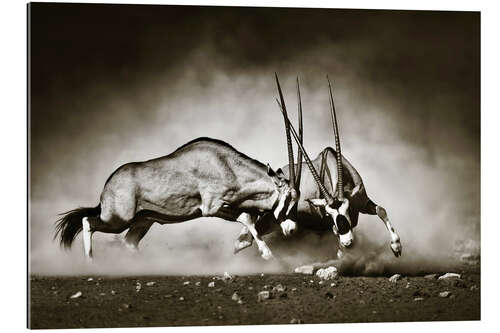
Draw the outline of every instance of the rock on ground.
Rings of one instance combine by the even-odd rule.
[[[82,292],[80,291],[77,292],[69,297],[71,298],[72,299],[78,298],[82,296]]]
[[[310,265],[303,265],[305,266],[301,266],[294,269],[295,273],[299,273],[303,274],[312,275],[314,271],[314,267]]]
[[[393,283],[395,283],[399,280],[401,279],[401,274],[395,274],[389,278],[389,281]]]
[[[316,272],[316,276],[324,280],[329,280],[334,279],[338,277],[338,272],[336,267],[332,266],[330,266],[330,267],[322,269],[320,269]]]
[[[444,280],[449,279],[456,278],[460,279],[461,277],[461,275],[456,273],[446,273],[446,274],[439,276],[438,280]]]
[[[262,291],[258,293],[258,301],[261,302],[267,300],[271,298],[271,293],[268,291]]]
[[[452,293],[449,291],[444,291],[439,293],[439,297],[444,298],[445,298],[449,297]]]

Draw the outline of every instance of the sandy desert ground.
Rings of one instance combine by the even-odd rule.
[[[332,280],[325,281],[314,275],[292,274],[282,274],[237,276],[224,280],[219,276],[157,276],[113,277],[108,276],[52,277],[34,276],[30,277],[31,305],[29,312],[31,328],[87,328],[110,327],[216,325],[235,325],[312,323],[420,321],[480,320],[480,268],[469,266],[456,272],[462,274],[460,279],[436,280],[437,276],[403,276],[396,282],[391,282],[387,276],[370,277],[354,276],[342,276]],[[272,298],[264,300],[258,300],[258,293],[267,290]],[[445,291],[451,292],[445,297],[438,295]],[[70,298],[78,292],[82,293],[79,297]]]

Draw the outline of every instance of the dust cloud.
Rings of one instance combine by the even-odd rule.
[[[283,122],[274,100],[277,93],[273,79],[274,71],[279,73],[290,114],[295,115],[295,76],[300,75],[304,112],[304,143],[313,158],[326,146],[334,146],[329,117],[326,73],[332,78],[344,154],[362,175],[369,198],[385,208],[403,243],[403,256],[395,259],[389,247],[389,234],[377,216],[361,215],[355,233],[355,245],[348,255],[344,266],[346,274],[387,274],[391,272],[413,273],[444,270],[458,264],[457,244],[473,244],[463,251],[478,257],[480,250],[480,188],[478,62],[476,55],[476,17],[466,17],[465,33],[455,30],[461,24],[456,13],[422,14],[403,19],[409,13],[387,12],[381,25],[376,13],[366,13],[366,26],[339,38],[323,33],[312,41],[297,41],[288,35],[283,42],[285,52],[275,45],[266,52],[277,54],[255,56],[270,40],[259,40],[264,32],[250,25],[218,38],[209,18],[200,14],[200,25],[205,29],[187,49],[170,52],[168,46],[151,44],[160,30],[158,26],[131,37],[143,41],[144,52],[154,63],[140,62],[138,69],[123,65],[117,78],[106,75],[87,64],[96,76],[87,81],[83,70],[54,76],[48,88],[33,84],[31,110],[29,236],[31,274],[47,275],[102,274],[124,275],[137,274],[194,274],[288,272],[298,265],[329,259],[336,255],[336,241],[332,234],[319,235],[305,232],[290,240],[276,234],[264,236],[277,259],[268,263],[260,258],[256,244],[234,256],[233,243],[242,227],[238,224],[212,218],[162,226],[155,224],[141,242],[139,253],[132,254],[121,245],[121,235],[94,234],[94,264],[88,265],[84,262],[81,235],[77,237],[70,251],[63,251],[53,237],[57,214],[81,206],[96,206],[106,178],[121,164],[166,155],[188,141],[203,136],[224,140],[251,157],[277,168],[287,163]],[[359,14],[330,11],[324,17],[353,19]],[[248,34],[256,38],[255,45],[240,42],[237,34]],[[380,28],[374,35],[367,34],[370,24]],[[33,71],[38,71],[36,57],[44,58],[34,52]],[[464,51],[455,56],[449,53],[448,47]],[[71,73],[83,79],[76,87]],[[312,24],[309,12],[303,19]],[[444,26],[436,33],[437,21]],[[417,33],[412,24],[420,25]],[[449,46],[440,46],[445,39]]]

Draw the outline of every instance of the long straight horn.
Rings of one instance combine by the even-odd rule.
[[[297,76],[297,86],[298,108],[298,117],[299,135],[300,143],[303,144],[303,129],[302,108],[301,97],[300,90],[299,79]],[[301,173],[302,165],[302,152],[299,148],[297,155],[297,169],[296,182],[297,190],[300,190]]]
[[[343,178],[342,159],[340,142],[339,135],[337,120],[334,103],[333,98],[332,89],[330,81],[328,75],[327,76],[328,83],[329,87],[330,107],[332,123],[335,139],[335,144],[337,155],[337,169],[338,179],[337,183],[338,199],[339,201],[343,201],[344,197],[343,188]]]
[[[305,149],[300,141],[298,136],[292,124],[290,123],[288,118],[279,101],[276,100],[285,118],[288,123],[295,140],[300,150],[303,154],[305,160],[311,172],[311,173],[319,188],[321,193],[326,200],[329,205],[333,204],[334,199],[328,192],[324,186],[321,182],[318,174],[312,162],[306,152]]]
[[[288,153],[289,165],[289,176],[290,182],[289,186],[295,189],[295,180],[294,160],[292,144],[290,133],[290,123],[288,122],[288,118],[285,104],[282,92],[277,74],[275,72],[275,77],[280,98],[281,102],[282,108],[281,108],[285,123],[286,136],[287,140]]]

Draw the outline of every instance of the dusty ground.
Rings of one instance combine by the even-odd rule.
[[[225,282],[212,276],[194,276],[104,277],[93,276],[90,282],[87,277],[46,277],[32,276],[30,280],[31,300],[30,316],[32,328],[59,328],[208,325],[269,324],[287,324],[292,321],[305,323],[415,321],[480,320],[480,279],[479,268],[462,271],[462,278],[458,280],[440,281],[419,276],[404,277],[396,283],[389,282],[388,277],[340,277],[334,281],[335,286],[331,286],[332,281],[322,282],[317,276],[293,274],[237,276],[232,280]],[[275,292],[274,298],[261,302],[257,300],[258,291],[271,290],[279,283],[287,289],[283,292]],[[234,291],[242,297],[242,305],[232,299]],[[450,291],[451,295],[445,299],[437,295],[444,291]],[[80,290],[83,295],[73,300],[69,297]],[[137,293],[136,288],[138,281],[142,288]],[[208,287],[209,282],[215,282],[215,287]],[[155,282],[149,287],[147,282]]]

